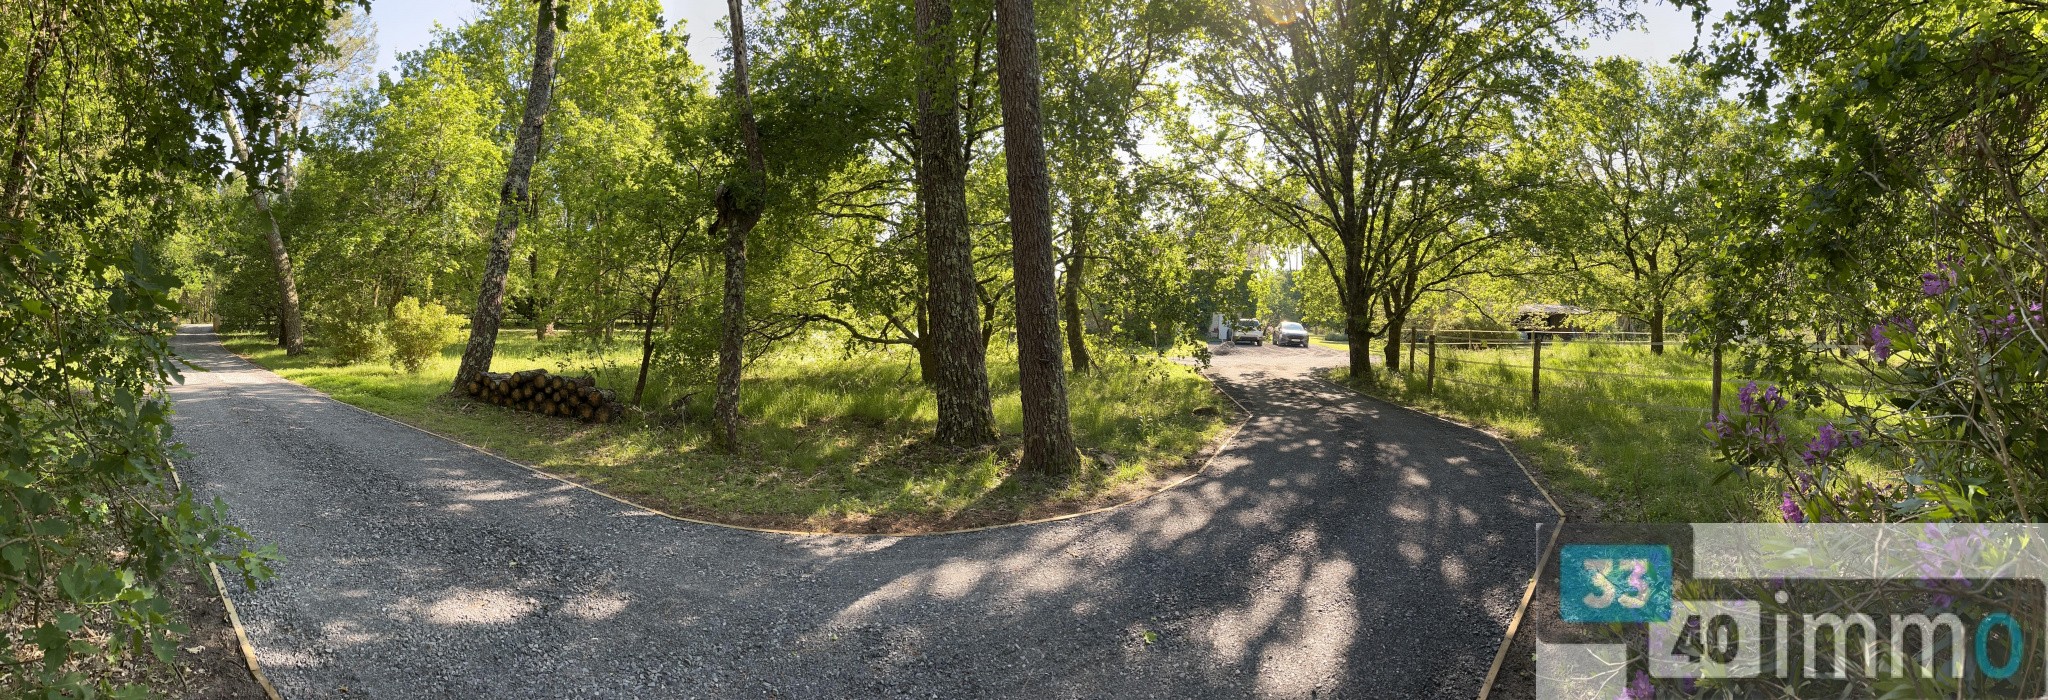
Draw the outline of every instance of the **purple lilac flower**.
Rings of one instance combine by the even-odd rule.
[[[1925,296],[1933,297],[1946,293],[1951,287],[1951,281],[1947,275],[1935,272],[1927,272],[1920,275],[1922,283],[1922,291]]]
[[[1752,414],[1756,412],[1756,404],[1755,402],[1758,386],[1755,381],[1751,381],[1739,390],[1738,395],[1740,405],[1744,414]]]
[[[1872,352],[1875,359],[1881,362],[1887,360],[1891,352],[1891,340],[1885,335],[1886,327],[1881,324],[1872,327],[1869,334],[1872,345]]]
[[[1914,544],[1922,558],[1919,564],[1922,585],[1937,592],[1932,599],[1937,606],[1946,607],[1956,599],[1951,594],[1965,574],[1964,565],[1977,559],[1982,548],[1985,532],[1981,527],[1959,528],[1953,526],[1944,528],[1931,523],[1925,526],[1923,540]]]
[[[1806,523],[1806,516],[1800,506],[1789,492],[1781,492],[1782,498],[1780,509],[1786,523]]]
[[[1801,457],[1805,464],[1810,466],[1826,460],[1837,449],[1845,442],[1844,436],[1832,423],[1821,425],[1815,439],[1809,442],[1806,450]]]
[[[1779,389],[1776,385],[1771,385],[1766,388],[1761,398],[1760,403],[1768,407],[1768,410],[1776,410],[1784,408],[1788,402],[1783,398]]]
[[[1632,680],[1622,694],[1616,700],[1651,700],[1655,694],[1655,688],[1647,672],[1637,670],[1633,676]]]
[[[1988,344],[2003,342],[2014,337],[2022,327],[2022,323],[2016,311],[2002,318],[1992,319],[1985,328],[1978,329],[1979,336],[1982,341]]]
[[[1711,422],[1710,426],[1718,437],[1722,439],[1727,439],[1733,435],[1732,422],[1726,413],[1724,412],[1717,415],[1715,419]]]

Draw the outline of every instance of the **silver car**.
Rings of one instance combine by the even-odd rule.
[[[1275,335],[1272,339],[1275,345],[1282,346],[1294,345],[1295,346],[1306,347],[1310,341],[1307,329],[1301,323],[1289,321],[1280,324]]]
[[[1265,339],[1263,330],[1258,320],[1254,319],[1238,319],[1233,325],[1232,344],[1242,344],[1249,343],[1255,345],[1262,345]]]

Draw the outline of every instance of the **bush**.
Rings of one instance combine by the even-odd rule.
[[[392,365],[411,373],[419,372],[448,345],[458,340],[460,320],[449,314],[443,305],[436,303],[423,304],[414,297],[404,297],[392,310],[384,333],[389,340]]]
[[[370,362],[385,356],[390,350],[390,344],[385,335],[385,324],[380,321],[355,319],[351,320],[333,320],[323,324],[323,339],[333,363],[345,365]]]
[[[349,298],[318,309],[316,321],[317,338],[325,348],[331,362],[338,365],[346,365],[370,362],[386,356],[390,350],[382,310],[377,308],[374,302]]]
[[[1869,354],[1853,358],[1860,382],[1809,382],[1813,403],[1842,407],[1847,417],[1842,428],[1829,424],[1803,449],[1787,443],[1771,415],[1786,405],[1774,386],[1760,403],[1753,386],[1743,389],[1737,416],[1720,416],[1711,427],[1720,445],[1720,459],[1738,474],[1764,473],[1776,479],[1786,520],[1873,522],[1914,521],[2037,522],[2048,496],[2048,381],[2048,315],[2037,285],[2048,260],[1993,251],[1972,259],[1954,257],[1919,275],[1919,292],[1886,303],[1890,312],[1866,334]],[[1840,466],[1840,454],[1868,443],[1898,468],[1898,479],[1874,484]],[[1821,348],[1806,351],[1818,359],[1829,351]]]

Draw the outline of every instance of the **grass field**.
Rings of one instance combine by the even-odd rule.
[[[1530,349],[1525,346],[1466,350],[1439,346],[1436,392],[1426,390],[1426,351],[1417,355],[1418,365],[1398,374],[1382,374],[1380,386],[1371,391],[1408,405],[1494,429],[1512,440],[1542,473],[1572,516],[1614,521],[1736,522],[1777,519],[1777,493],[1762,483],[1746,484],[1736,479],[1712,483],[1720,468],[1713,460],[1707,430],[1712,385],[1710,360],[1672,348],[1659,357],[1642,346],[1578,342],[1544,345],[1541,410],[1530,409]],[[1823,416],[1808,416],[1787,426],[1792,438],[1802,442],[1811,437]],[[1723,410],[1733,411],[1737,391],[1747,379],[1724,377]],[[1874,470],[1872,464],[1851,462],[1851,469]],[[1339,368],[1336,379],[1347,379]]]
[[[227,348],[289,379],[348,403],[434,431],[675,514],[763,527],[858,532],[905,532],[975,526],[1072,512],[1134,497],[1187,469],[1232,419],[1227,401],[1194,369],[1154,357],[1101,352],[1095,372],[1069,377],[1075,435],[1089,459],[1084,475],[1060,482],[1013,476],[1021,419],[1013,354],[998,351],[989,361],[1001,445],[993,451],[959,452],[923,444],[936,419],[934,397],[919,381],[915,356],[907,350],[866,347],[851,355],[830,339],[794,344],[756,361],[747,373],[743,403],[745,449],[733,456],[711,449],[703,416],[667,426],[652,416],[612,425],[589,425],[501,408],[447,396],[462,348],[453,344],[422,372],[408,375],[383,364],[331,365],[318,349],[292,359],[261,335],[225,335]],[[536,342],[531,331],[508,330],[500,337],[494,371],[540,368],[567,373],[594,372],[602,385],[630,394],[638,349],[624,345],[595,356],[562,352],[562,341]],[[656,379],[665,388],[646,405],[667,406],[666,382]]]

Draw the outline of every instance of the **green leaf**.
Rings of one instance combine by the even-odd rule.
[[[46,623],[37,627],[34,634],[35,642],[43,653],[45,667],[53,669],[61,666],[69,658],[69,636],[54,623]]]
[[[36,521],[32,528],[32,532],[39,537],[60,537],[70,533],[73,528],[71,522],[63,519],[51,518]]]

